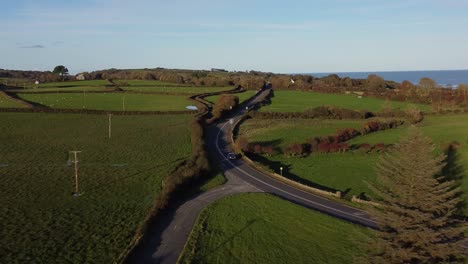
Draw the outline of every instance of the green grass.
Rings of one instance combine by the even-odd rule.
[[[266,194],[243,194],[223,198],[206,208],[199,217],[194,230],[191,235],[179,263],[318,263],[359,263],[356,258],[364,255],[362,245],[370,231],[366,229],[299,206]]]
[[[366,182],[373,182],[376,178],[375,166],[380,154],[366,154],[358,152],[351,152],[343,154],[320,154],[316,153],[306,157],[287,157],[281,153],[270,157],[263,157],[260,161],[271,169],[278,172],[279,167],[284,167],[284,175],[309,184],[314,183],[347,192],[348,197],[365,193],[370,195]],[[251,119],[241,126],[240,134],[247,136],[250,142],[257,142],[266,144],[277,143],[281,144],[304,140],[315,135],[325,135],[339,127],[352,127],[353,122],[363,122],[365,121],[303,120],[298,119],[286,120],[259,120]],[[461,145],[458,151],[460,156],[459,163],[465,170],[465,176],[461,186],[466,198],[468,198],[468,121],[468,113],[458,115],[436,116],[426,116],[425,120],[419,125],[423,133],[433,139],[439,152],[447,144],[453,141],[458,141]],[[397,142],[406,132],[409,126],[403,126],[398,128],[374,133],[351,140],[349,144],[358,144],[367,143],[374,144],[379,143],[392,144]]]
[[[313,92],[293,91],[274,91],[274,96],[272,99],[272,104],[268,106],[262,107],[261,111],[284,112],[302,112],[307,109],[325,105],[338,107],[355,110],[365,110],[375,112],[380,111],[385,101],[383,100],[369,97],[359,98],[355,95],[333,94],[326,94]],[[409,104],[405,102],[392,101],[391,104],[394,109],[405,109]],[[426,111],[431,108],[427,105],[417,105],[421,110]]]
[[[2,180],[0,184],[0,263],[112,263],[132,239],[136,229],[148,213],[154,198],[161,189],[161,182],[177,164],[191,155],[190,135],[187,126],[190,116],[185,115],[163,116],[113,116],[112,138],[108,140],[108,129],[107,116],[99,115],[0,113],[0,173]],[[79,168],[81,197],[71,197],[74,187],[73,166],[67,166],[68,150],[81,150]]]
[[[182,93],[193,94],[204,93],[224,91],[233,89],[233,87],[195,87],[185,86],[187,87],[182,86],[178,87],[170,86],[163,87],[165,86],[129,86],[122,88],[126,91],[149,92],[157,92],[178,93]]]
[[[121,83],[126,82],[128,85],[133,86],[157,86],[170,85],[174,86],[175,85],[180,86],[184,86],[184,84],[180,84],[176,83],[162,81],[156,80],[115,80],[114,83]]]
[[[40,88],[42,87],[37,88],[17,89],[11,89],[8,91],[20,93],[23,92],[49,92],[51,93],[56,92],[60,92],[64,91],[71,92],[71,91],[76,92],[81,92],[86,91],[84,92],[97,91],[104,91],[108,90],[107,88],[99,86],[73,86],[69,87],[50,87]]]
[[[256,92],[251,90],[248,90],[241,93],[232,94],[239,97],[239,102],[241,103],[245,101],[255,95]],[[209,96],[204,99],[214,104],[217,102],[222,95],[217,95],[213,96]]]
[[[187,105],[193,105],[193,102],[189,101],[185,96],[173,95],[150,95],[136,94],[114,93],[70,93],[58,94],[54,93],[48,94],[28,94],[24,93],[18,95],[26,100],[38,103],[54,108],[63,108],[80,109],[84,108],[88,109],[105,110],[147,111],[183,111]]]
[[[247,137],[252,142],[256,142],[266,144],[270,144],[272,143],[276,146],[281,147],[291,143],[297,142],[302,143],[315,136],[325,136],[335,134],[337,130],[344,128],[361,128],[366,121],[362,120],[343,120],[345,121],[333,120],[307,119],[302,120],[292,119],[281,119],[275,120],[263,119],[249,119],[241,124],[239,135]]]
[[[56,87],[60,87],[62,88],[67,87],[71,87],[92,86],[103,86],[111,84],[111,83],[106,80],[85,80],[81,81],[68,81],[58,82],[40,83],[38,86],[39,88]],[[32,84],[28,86],[32,87],[31,88],[36,86],[35,84]]]
[[[22,104],[9,98],[2,94],[0,94],[0,108],[23,108],[26,107]]]

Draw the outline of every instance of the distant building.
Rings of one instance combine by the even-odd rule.
[[[77,77],[75,77],[77,81],[78,80],[85,80],[86,78],[84,74],[82,73],[79,74],[75,76]]]
[[[227,72],[227,70],[223,69],[211,68],[211,71],[214,72]]]

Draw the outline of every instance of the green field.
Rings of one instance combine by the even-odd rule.
[[[200,215],[181,258],[179,263],[307,263],[362,263],[355,259],[364,255],[361,242],[365,242],[369,230],[299,206],[266,194],[242,194],[224,198],[207,207]]]
[[[332,94],[326,94],[313,92],[293,91],[274,91],[274,96],[272,99],[272,104],[261,108],[261,111],[282,112],[302,112],[307,109],[322,106],[332,106],[355,110],[365,110],[375,112],[381,110],[385,101],[380,99],[372,98],[368,97],[360,98],[356,95]],[[391,108],[404,110],[409,104],[405,102],[390,101]],[[424,111],[427,111],[431,108],[427,105],[417,105],[417,107]]]
[[[60,92],[64,91],[69,92],[81,92],[86,91],[84,92],[99,91],[108,91],[113,89],[108,89],[102,86],[73,86],[69,87],[54,87],[36,88],[16,89],[11,89],[7,91],[19,93],[24,92],[30,93],[35,92],[52,92],[50,93],[56,92]]]
[[[24,99],[54,108],[88,109],[103,110],[147,111],[184,111],[187,105],[193,105],[194,103],[188,100],[187,97],[179,95],[150,95],[122,93],[68,93],[32,94],[20,93],[19,96]]]
[[[146,216],[154,198],[161,189],[161,182],[177,164],[191,155],[190,135],[187,126],[190,116],[186,115],[160,116],[114,116],[112,122],[112,138],[108,140],[108,124],[106,115],[0,113],[0,175],[2,179],[0,183],[0,253],[0,263],[112,263],[132,239],[137,227]],[[67,162],[69,150],[81,150],[79,167],[80,191],[84,194],[79,197],[70,196],[74,189],[73,167]]]
[[[9,98],[4,95],[0,93],[0,108],[23,108],[26,107],[22,104]]]
[[[57,82],[41,83],[36,87],[40,88],[57,87],[61,88],[70,87],[93,86],[101,86],[110,85],[111,83],[106,80],[85,80],[81,81],[71,81]],[[34,84],[30,84],[31,89],[32,88],[37,86]]]
[[[376,179],[375,165],[380,154],[366,154],[354,151],[343,154],[323,154],[317,153],[304,157],[287,157],[281,153],[270,157],[262,157],[260,161],[271,169],[278,172],[281,166],[285,168],[283,174],[289,177],[308,184],[314,183],[342,191],[346,191],[348,197],[365,193],[369,195],[369,191],[366,182],[372,182]],[[364,121],[304,120],[300,119],[284,120],[261,120],[251,119],[241,125],[240,135],[246,136],[250,142],[268,144],[276,144],[280,146],[287,143],[305,140],[310,137],[326,135],[336,130],[337,127],[352,127]],[[462,186],[466,198],[468,195],[468,152],[468,113],[459,115],[437,116],[427,116],[420,126],[424,134],[433,139],[439,151],[447,144],[453,141],[458,141],[461,145],[458,151],[460,157],[459,162],[465,170],[465,176]],[[403,126],[395,129],[378,132],[353,139],[348,143],[355,144],[368,143],[372,144],[381,143],[392,144],[398,142],[399,138],[407,131],[408,126]]]
[[[337,130],[345,128],[354,128],[359,130],[367,120],[331,120],[309,119],[298,120],[296,119],[280,119],[276,120],[266,119],[247,119],[240,127],[239,134],[246,137],[251,141],[265,144],[269,144],[271,143],[276,146],[281,147],[291,143],[304,143],[309,139],[316,136],[325,136],[335,134]]]
[[[176,86],[165,86],[167,87],[161,86],[130,86],[122,88],[126,91],[147,92],[153,92],[176,93],[182,93],[193,94],[206,93],[224,91],[233,89],[233,87],[208,87]]]
[[[239,102],[241,103],[249,99],[253,96],[254,96],[256,92],[251,90],[247,90],[247,91],[240,93],[232,94],[234,95],[238,97],[239,97]],[[204,99],[214,104],[217,102],[222,95],[217,95],[213,96],[209,96]]]
[[[166,85],[171,86],[184,86],[184,84],[180,84],[176,83],[162,81],[156,80],[115,80],[114,83],[126,83],[131,86],[162,86]]]

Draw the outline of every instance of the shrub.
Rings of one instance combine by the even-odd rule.
[[[242,137],[237,138],[236,143],[239,148],[244,152],[249,152],[250,150],[250,146],[248,141],[247,138],[240,136]]]
[[[292,144],[287,146],[286,146],[283,152],[287,155],[290,156],[302,156],[306,154],[306,149],[305,144],[295,143]]]
[[[421,111],[416,107],[414,105],[410,105],[405,111],[406,117],[408,119],[410,123],[415,124],[421,122],[424,118],[422,111]]]
[[[367,153],[371,151],[373,147],[369,144],[368,143],[364,143],[364,144],[359,145],[359,150],[362,152]]]

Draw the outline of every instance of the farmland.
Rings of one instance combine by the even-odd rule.
[[[293,91],[275,91],[272,100],[272,104],[261,109],[261,111],[282,112],[302,112],[307,109],[325,105],[356,110],[365,110],[375,112],[381,110],[385,101],[380,99],[372,98],[368,97],[360,98],[356,95],[332,94],[325,94],[313,92]],[[393,109],[400,109],[404,110],[410,103],[393,101],[389,103]],[[418,108],[424,111],[430,110],[428,105],[417,105]]]
[[[352,151],[347,153],[314,153],[305,157],[287,157],[282,154],[276,154],[270,157],[259,156],[261,163],[278,172],[280,166],[285,168],[284,175],[309,184],[314,183],[346,192],[348,197],[363,193],[370,194],[366,182],[372,182],[376,179],[375,165],[381,153],[364,153],[357,151]],[[296,142],[303,142],[312,137],[333,134],[337,128],[350,127],[359,127],[362,120],[355,121],[349,120],[338,121],[330,120],[261,120],[251,119],[241,125],[240,134],[247,137],[250,142],[262,144],[275,144],[280,147],[287,143]],[[468,121],[468,114],[461,115],[427,116],[420,126],[423,133],[434,141],[440,153],[443,146],[453,141],[461,143],[458,152],[460,156],[459,162],[465,170],[465,178],[461,185],[466,197],[468,192],[468,183],[466,179],[468,164]],[[379,132],[355,138],[348,143],[353,144],[367,143],[374,144],[378,143],[395,144],[407,130],[407,125],[398,128]]]
[[[102,110],[114,110],[137,111],[183,111],[187,105],[194,104],[186,98],[188,97],[177,95],[151,95],[119,93],[56,93],[42,94],[20,93],[17,95],[26,100],[44,105],[53,108],[89,109]]]
[[[363,255],[363,249],[359,246],[359,242],[364,242],[370,231],[366,229],[293,204],[275,197],[264,194],[243,194],[224,198],[207,207],[201,214],[191,235],[181,258],[181,263],[256,263],[260,261],[264,263],[349,263],[354,262],[359,263],[355,258]]]
[[[184,93],[191,94],[208,93],[213,92],[224,91],[233,89],[233,87],[206,87],[200,86],[202,87],[180,86],[127,86],[123,88],[125,91],[146,92],[170,93]]]
[[[13,100],[4,95],[5,94],[0,93],[0,108],[22,108],[25,106],[20,103]]]
[[[145,217],[161,187],[161,182],[178,163],[191,155],[190,139],[187,124],[190,117],[186,115],[162,116],[114,116],[112,123],[112,139],[108,138],[107,115],[1,113],[0,140],[0,174],[2,178],[0,185],[0,233],[2,238],[0,244],[0,263],[38,262],[43,263],[111,263],[129,243],[137,227]],[[69,164],[69,150],[81,150],[79,168],[81,197],[73,197],[74,186],[73,167]]]

